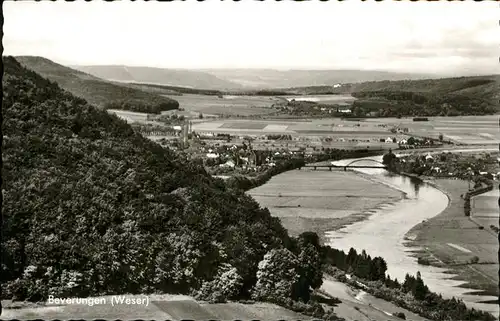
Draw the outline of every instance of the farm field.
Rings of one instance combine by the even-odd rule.
[[[495,188],[491,191],[471,198],[471,217],[476,221],[482,224],[486,228],[492,225],[499,227],[499,223],[498,202],[498,194],[499,196],[498,184],[494,184]]]
[[[293,236],[308,230],[316,231],[323,240],[324,232],[338,229],[347,224],[367,218],[376,209],[382,206],[396,202],[402,197],[402,193],[356,174],[352,172],[315,170],[302,169],[291,171],[275,176],[267,183],[248,192],[258,201],[261,206],[268,208],[273,216],[279,217],[285,227]]]
[[[179,102],[179,106],[188,112],[202,113],[208,115],[226,115],[235,116],[239,115],[243,116],[268,114],[277,111],[271,107],[277,100],[271,97],[247,96],[224,96],[224,98],[220,98],[217,96],[186,94],[180,96],[175,96],[175,99]]]
[[[447,179],[438,179],[433,182],[449,195],[450,201],[449,206],[440,214],[414,227],[408,234],[416,238],[408,244],[425,250],[417,256],[432,257],[436,258],[447,266],[453,268],[453,272],[457,274],[456,280],[466,280],[470,288],[485,289],[488,294],[498,295],[498,237],[489,229],[489,225],[480,230],[475,218],[472,220],[465,216],[463,208],[464,201],[459,196],[469,189],[466,181]],[[473,265],[466,265],[475,255],[479,260],[479,264]]]
[[[274,120],[270,119],[262,120],[242,120],[228,119],[226,120],[219,120],[199,122],[193,124],[193,130],[201,132],[248,132],[256,134],[262,134],[277,133],[313,135],[315,134],[324,135],[346,136],[373,137],[387,138],[388,136],[407,137],[404,135],[390,133],[388,129],[376,125],[345,121],[337,119],[292,120],[294,121]]]
[[[129,111],[121,110],[108,109],[107,112],[111,114],[114,114],[120,118],[123,119],[129,123],[140,122],[144,123],[146,122],[150,122],[146,119],[148,118],[148,114],[146,113],[133,112]]]
[[[363,123],[395,125],[409,128],[411,134],[438,138],[439,134],[443,134],[445,140],[450,140],[460,144],[483,145],[497,144],[500,139],[500,133],[498,129],[498,115],[491,115],[487,116],[471,116],[449,117],[429,117],[429,121],[425,122],[415,122],[410,118],[400,118],[402,119],[392,118],[366,119]]]

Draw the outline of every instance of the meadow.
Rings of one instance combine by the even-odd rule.
[[[454,279],[467,281],[463,286],[474,289],[482,289],[486,294],[498,295],[498,238],[488,226],[484,226],[484,229],[480,229],[474,218],[474,209],[472,213],[472,220],[464,215],[463,199],[459,196],[469,189],[466,181],[447,179],[437,179],[433,181],[440,189],[446,192],[450,200],[448,207],[440,214],[412,228],[408,234],[417,237],[407,245],[427,249],[416,255],[420,257],[434,257],[442,264],[452,268],[457,275]],[[478,263],[470,264],[474,257],[478,257]],[[482,204],[483,199],[479,199]]]
[[[263,115],[275,112],[277,111],[270,107],[277,101],[271,97],[247,96],[223,96],[223,98],[216,96],[189,94],[184,94],[181,96],[175,96],[175,98],[179,103],[179,107],[189,112],[201,113],[205,115],[247,116],[252,115]]]
[[[488,228],[492,225],[499,227],[498,211],[498,194],[499,196],[498,184],[494,184],[494,190],[471,198],[471,216],[473,220]]]
[[[272,215],[279,218],[292,236],[308,230],[316,231],[322,239],[324,232],[338,229],[345,225],[361,220],[367,217],[376,209],[386,204],[396,202],[402,197],[401,192],[393,189],[351,172],[318,170],[316,171],[303,169],[290,171],[273,177],[269,182],[248,192],[258,201],[261,206],[269,208]]]
[[[456,143],[462,144],[485,145],[497,144],[500,139],[500,134],[498,130],[498,115],[490,115],[488,116],[469,116],[447,117],[429,117],[429,121],[418,122],[414,122],[412,118],[376,118],[363,120],[363,123],[378,125],[379,124],[386,124],[389,128],[393,126],[408,127],[411,134],[435,138],[437,139],[441,133],[445,140],[450,140]]]

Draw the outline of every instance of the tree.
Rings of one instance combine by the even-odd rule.
[[[396,155],[391,151],[393,150],[389,150],[389,152],[383,155],[383,158],[382,163],[387,166],[392,167],[393,167],[395,162],[397,159]]]
[[[308,243],[301,247],[298,257],[298,268],[297,268],[299,279],[297,283],[294,287],[293,295],[294,299],[301,299],[305,302],[308,302],[310,298],[310,288],[317,289],[322,285],[323,281],[322,277],[323,275],[323,266],[319,251],[312,244]]]
[[[257,281],[252,294],[252,298],[259,300],[265,300],[278,303],[292,296],[293,287],[298,280],[299,276],[296,271],[297,263],[298,263],[297,258],[293,253],[286,249],[273,249],[266,254],[258,266]]]
[[[414,287],[415,279],[414,277],[409,275],[410,274],[406,274],[405,277],[404,283],[402,285],[402,290],[406,293],[411,292]]]
[[[385,276],[385,273],[387,269],[387,265],[384,259],[380,257],[376,257],[370,261],[370,272],[369,279],[372,280],[384,280]]]
[[[442,133],[440,133],[439,136],[439,141],[442,142],[444,137]]]
[[[204,117],[202,113],[199,113],[198,117],[199,119],[203,119]]]
[[[417,277],[413,286],[412,293],[417,300],[424,300],[426,296],[429,291],[427,287],[421,278],[421,276],[420,272],[417,272]]]
[[[242,285],[243,285],[241,276],[238,273],[237,269],[226,263],[222,264],[216,276],[212,281],[204,282],[201,288],[196,295],[198,299],[206,300],[212,303],[220,303],[225,302],[229,299],[236,297],[240,292]]]

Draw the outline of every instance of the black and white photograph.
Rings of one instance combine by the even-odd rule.
[[[499,321],[500,132],[500,3],[493,1],[360,1],[283,0],[75,1],[2,1],[2,164],[1,293],[0,319],[5,320],[270,320],[377,321]]]

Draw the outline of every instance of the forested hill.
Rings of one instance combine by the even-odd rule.
[[[139,112],[158,113],[165,110],[178,109],[179,103],[175,100],[153,93],[112,83],[83,72],[69,68],[42,57],[32,56],[20,56],[15,58],[18,61],[25,67],[34,71],[46,78],[59,84],[64,89],[98,107],[107,108],[125,109]]]
[[[90,105],[86,101],[60,89],[58,85],[25,68],[12,57],[4,57],[3,140],[2,159],[3,197],[2,272],[3,299],[36,300],[46,298],[49,293],[57,297],[80,297],[105,294],[166,292],[189,293],[203,287],[211,296],[240,297],[248,294],[257,281],[258,264],[270,250],[289,244],[290,239],[277,218],[273,218],[250,197],[239,191],[227,190],[222,181],[210,179],[201,165],[189,162],[141,136],[118,118]],[[222,276],[226,282],[215,282]]]
[[[300,94],[350,94],[359,99],[354,105],[362,112],[380,111],[382,116],[395,116],[399,114],[405,116],[414,115],[445,116],[490,114],[500,112],[500,75],[450,78],[417,80],[385,81],[344,84],[340,87],[335,88],[326,86],[295,88],[287,89]]]

